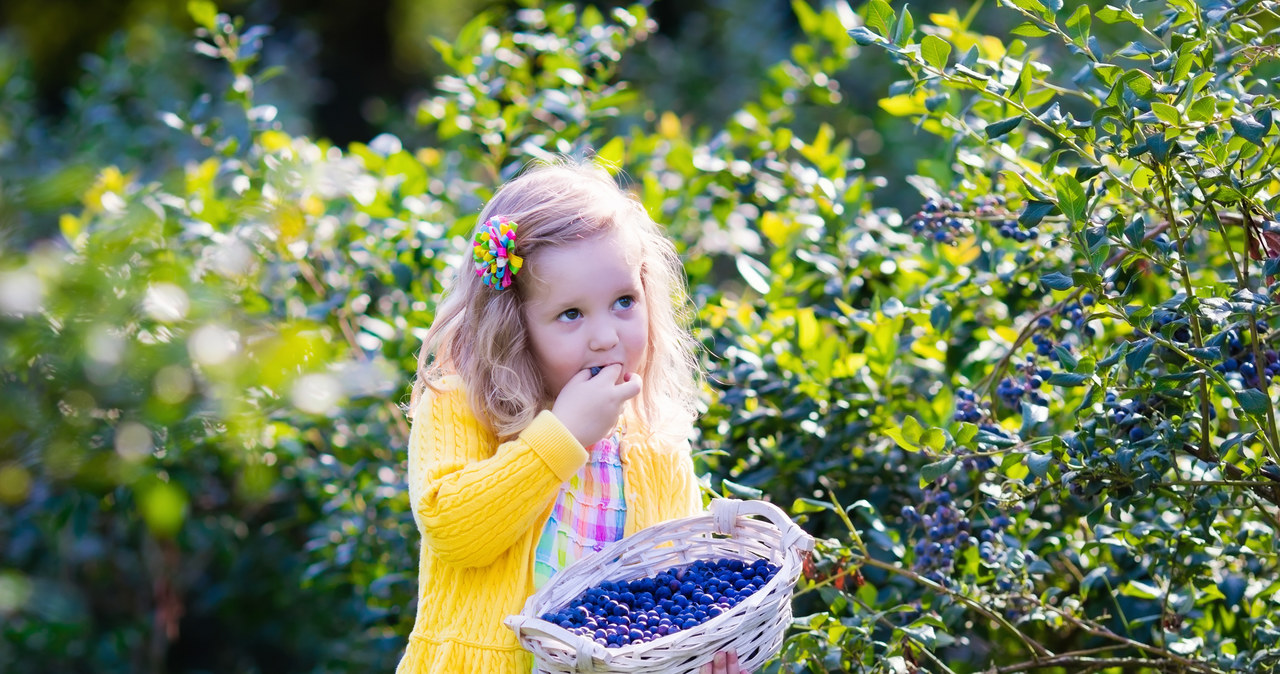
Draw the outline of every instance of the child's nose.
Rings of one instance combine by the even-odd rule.
[[[593,328],[589,345],[591,349],[599,351],[610,349],[618,343],[618,331],[611,321],[599,321]]]

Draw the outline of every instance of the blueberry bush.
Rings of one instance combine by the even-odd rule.
[[[199,29],[193,48],[151,62],[156,73],[201,72],[196,83],[156,76],[134,90],[126,58],[106,58],[80,85],[85,120],[106,120],[114,145],[93,145],[91,124],[63,133],[35,125],[20,75],[9,75],[0,112],[0,217],[18,225],[0,240],[0,658],[9,672],[390,671],[402,650],[414,615],[417,540],[404,489],[407,391],[444,271],[491,190],[530,160],[556,153],[604,158],[678,242],[691,283],[708,382],[696,450],[707,493],[779,503],[820,540],[795,594],[795,624],[770,672],[1273,671],[1280,657],[1277,540],[1280,510],[1275,281],[1280,265],[1276,139],[1277,3],[1158,0],[1064,7],[1060,0],[1003,0],[1000,6],[919,17],[883,1],[791,4],[804,36],[726,123],[709,126],[649,106],[620,68],[657,28],[643,5],[606,11],[553,3],[473,19],[453,42],[435,44],[449,71],[414,109],[415,130],[340,147],[295,131],[267,33],[198,0],[187,4]],[[898,74],[878,99],[887,137],[908,139],[921,160],[903,182],[872,175],[836,111],[851,104],[841,83],[871,64]],[[1012,27],[1004,39],[974,29],[978,11]],[[37,155],[40,144],[59,142],[75,162]],[[29,181],[14,163],[40,167]]]

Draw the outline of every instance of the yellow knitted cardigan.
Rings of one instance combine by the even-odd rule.
[[[419,597],[415,625],[396,674],[467,673],[505,674],[531,671],[532,660],[502,621],[508,615],[519,613],[534,590],[534,555],[539,536],[561,484],[587,462],[588,452],[550,411],[543,411],[513,440],[500,444],[474,415],[457,377],[442,381],[439,394],[427,388],[414,415],[409,444],[408,494],[422,541],[419,565]],[[668,443],[658,440],[628,416],[621,446],[626,504],[626,536],[659,522],[697,514],[702,505],[688,443]]]

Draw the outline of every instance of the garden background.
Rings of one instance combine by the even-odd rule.
[[[1275,278],[1280,268],[1275,79],[1280,6],[1257,0],[1118,0],[1114,3],[1010,0],[995,4],[716,1],[642,4],[340,2],[9,2],[0,11],[0,670],[7,672],[390,672],[413,622],[417,540],[403,484],[408,384],[446,267],[494,186],[546,153],[594,154],[621,166],[623,179],[678,242],[691,283],[708,382],[695,450],[708,494],[767,499],[787,509],[820,543],[794,598],[795,622],[773,672],[1274,671],[1280,661],[1276,528],[1280,527],[1280,431],[1276,423]]]

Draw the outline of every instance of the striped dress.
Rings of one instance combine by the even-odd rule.
[[[557,571],[623,537],[626,517],[626,504],[623,486],[623,470],[620,452],[620,433],[616,431],[590,448],[588,462],[561,487],[550,515],[542,530],[535,553],[535,588],[541,588]]]

